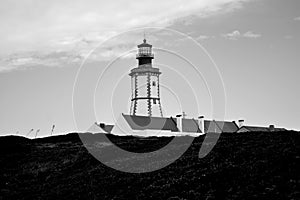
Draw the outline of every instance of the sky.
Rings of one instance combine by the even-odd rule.
[[[245,124],[263,126],[275,125],[279,127],[300,130],[299,82],[300,64],[300,2],[296,0],[196,0],[135,1],[114,0],[116,1],[82,0],[69,1],[63,0],[44,1],[32,0],[1,0],[0,8],[0,135],[13,134],[26,135],[31,129],[40,130],[39,136],[48,136],[55,124],[55,134],[82,131],[95,121],[100,122],[114,123],[115,118],[122,112],[128,113],[131,93],[129,71],[137,65],[135,57],[136,46],[142,42],[145,33],[148,42],[152,44],[155,55],[154,64],[163,72],[160,78],[162,86],[161,96],[164,115],[169,116],[185,111],[189,117],[204,116],[211,119],[225,119],[229,121],[245,119]]]

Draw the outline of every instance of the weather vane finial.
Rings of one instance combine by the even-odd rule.
[[[144,39],[143,40],[145,44],[146,42],[146,38],[145,29],[144,32]]]

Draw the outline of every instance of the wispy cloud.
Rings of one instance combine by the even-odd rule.
[[[262,37],[262,35],[257,33],[251,32],[253,31],[249,31],[245,33],[244,32],[243,37],[247,38],[251,38],[256,39]]]
[[[214,38],[214,36],[204,35],[199,35],[196,39],[196,40],[201,41],[206,40],[212,38]]]
[[[283,38],[287,40],[289,40],[293,39],[293,36],[291,35],[285,35]]]
[[[22,68],[22,69],[31,68],[37,66],[57,67],[61,67],[66,65],[70,63],[76,63],[80,62],[83,58],[83,56],[79,54],[75,54],[70,52],[53,52],[46,54],[45,54],[38,52],[20,52],[22,53],[18,53],[8,56],[5,58],[0,59],[0,71],[6,72]]]
[[[241,35],[240,31],[236,30],[230,33],[224,34],[222,36],[228,39],[232,40],[236,40],[241,37]]]
[[[14,62],[14,66],[21,66],[26,63],[38,63],[45,58],[47,64],[49,60],[47,56],[53,52],[66,52],[72,58],[82,54],[82,51],[87,51],[93,48],[97,44],[118,32],[138,27],[147,26],[156,26],[165,27],[170,25],[178,19],[182,18],[186,19],[185,24],[190,26],[193,22],[193,17],[188,16],[207,17],[221,13],[226,12],[241,8],[243,3],[251,0],[192,0],[187,2],[183,0],[167,0],[163,1],[159,0],[148,1],[144,0],[138,1],[124,1],[120,0],[110,1],[98,1],[90,0],[66,1],[55,0],[51,1],[34,1],[28,0],[18,1],[4,0],[0,2],[0,18],[1,30],[0,34],[1,42],[0,55],[12,55],[10,54],[20,55],[19,59],[15,58]],[[25,58],[21,52],[36,52],[33,57]]]
[[[300,16],[293,19],[296,21],[300,21]]]
[[[64,51],[59,51],[41,52],[31,51],[15,53],[0,59],[0,72],[6,72],[14,70],[21,68],[25,69],[30,68],[37,66],[58,67],[62,67],[71,64],[75,64],[79,65],[84,59],[88,57],[88,59],[84,61],[87,62],[108,61],[114,58],[121,57],[124,59],[135,57],[135,52],[136,51],[132,52],[136,44],[130,41],[130,39],[123,41],[124,42],[111,40],[108,44],[102,44],[100,47],[98,42],[95,40],[91,40],[89,41],[83,38],[77,42],[74,42],[75,48]],[[61,41],[64,44],[69,43],[69,39]],[[88,45],[84,46],[86,42]]]
[[[223,37],[230,40],[237,40],[241,38],[257,39],[258,38],[262,37],[262,35],[257,33],[251,32],[253,31],[247,31],[249,32],[242,33],[238,30],[236,30],[234,31],[229,33],[223,34],[222,33],[222,37]]]

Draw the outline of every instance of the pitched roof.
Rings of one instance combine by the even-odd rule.
[[[114,125],[110,125],[103,123],[96,123],[96,122],[90,127],[88,132],[95,133],[111,133],[112,128],[113,130]]]
[[[147,130],[145,129],[154,130],[161,130],[178,131],[177,124],[176,126],[176,121],[172,118],[153,117],[145,116],[136,116],[122,114],[127,122],[133,130]]]
[[[104,128],[101,128],[108,133],[111,133],[112,128],[113,130],[114,125],[105,125]]]
[[[235,122],[221,121],[215,121],[215,123],[219,126],[223,133],[233,133],[237,132],[239,128]]]
[[[235,122],[223,121],[208,120],[204,120],[204,129],[207,134],[207,132],[224,133],[234,133],[238,131],[239,129]]]
[[[287,131],[287,129],[283,128],[275,128],[275,131],[279,131],[277,132],[282,131]]]
[[[100,124],[94,123],[93,123],[90,128],[85,132],[90,133],[94,133],[92,134],[97,133],[105,133],[107,132],[103,130],[99,125]]]
[[[263,127],[249,126],[244,126],[242,127],[241,127],[239,131],[241,130],[245,130],[251,132],[268,132],[271,130],[267,127]]]
[[[265,127],[249,126],[244,126],[240,128],[238,132],[271,132],[286,131],[286,129],[282,128],[275,128],[272,130],[271,131],[270,127]]]
[[[144,39],[142,44],[136,45],[139,47],[137,48],[144,47],[152,47],[152,45],[148,44],[146,41],[146,39]]]
[[[146,116],[136,116],[126,115],[122,114],[127,122],[133,130],[147,130],[145,129],[152,130],[166,130],[174,132],[178,132],[179,131],[177,125],[177,119],[175,118],[152,117]],[[182,122],[182,132],[197,133],[202,133],[202,132],[199,127],[198,122],[194,119],[184,119],[183,117]]]
[[[219,126],[217,126],[217,123],[216,125],[215,121],[208,120],[204,120],[204,129],[205,133],[220,133],[222,132]]]
[[[202,132],[199,127],[198,122],[194,119],[188,119],[182,118],[182,132],[197,133],[202,133]]]

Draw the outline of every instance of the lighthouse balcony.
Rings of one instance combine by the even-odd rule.
[[[137,53],[136,56],[136,58],[147,57],[154,58],[154,54],[152,53]]]
[[[154,68],[149,65],[143,65],[141,66],[140,66],[131,70],[131,73],[128,75],[132,76],[137,74],[138,75],[147,75],[149,73],[153,75],[159,75],[162,73],[159,70],[159,68]]]

